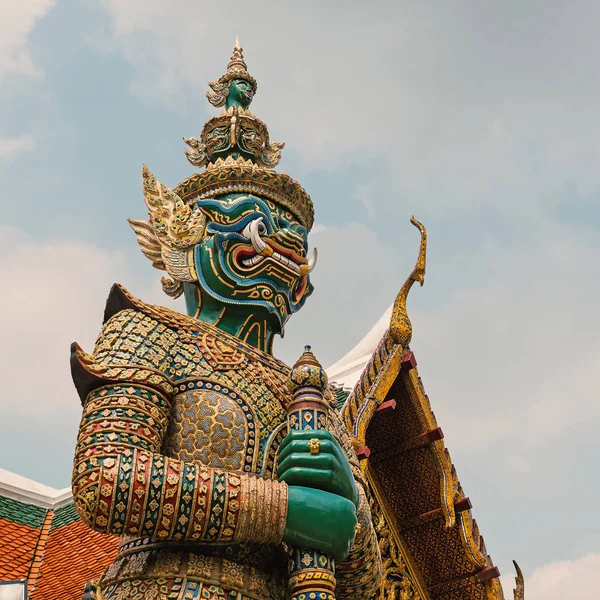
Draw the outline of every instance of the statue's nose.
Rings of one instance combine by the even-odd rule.
[[[305,255],[308,249],[308,244],[305,236],[291,228],[285,227],[276,232],[277,239],[285,246],[300,253],[304,252]]]

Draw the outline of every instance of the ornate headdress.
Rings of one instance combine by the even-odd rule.
[[[151,260],[156,268],[166,270],[174,280],[163,278],[163,288],[168,294],[176,297],[182,293],[182,282],[195,280],[193,248],[203,237],[206,220],[197,205],[197,201],[237,192],[262,196],[289,210],[308,231],[314,223],[314,209],[310,197],[300,184],[288,175],[273,170],[280,160],[283,143],[270,141],[266,124],[253,115],[251,111],[238,103],[230,103],[220,114],[206,122],[199,139],[192,137],[183,139],[189,147],[185,151],[189,162],[202,170],[184,180],[172,190],[161,184],[145,166],[143,171],[144,195],[150,217],[149,221],[130,220],[143,253]],[[240,79],[249,82],[256,92],[257,82],[247,71],[242,49],[237,39],[226,73],[217,82],[208,82],[213,91],[206,94],[213,106],[226,105],[232,80]]]
[[[184,138],[185,143],[190,147],[185,150],[189,162],[199,168],[206,166],[206,170],[188,178],[177,186],[176,191],[189,204],[196,200],[234,192],[258,193],[263,195],[291,211],[307,229],[311,229],[314,218],[314,209],[310,197],[299,183],[286,174],[277,173],[272,170],[279,162],[284,144],[279,142],[271,142],[266,124],[251,113],[250,109],[235,105],[223,109],[221,114],[207,121],[198,140],[194,137]],[[216,82],[208,82],[214,92],[208,92],[207,97],[213,106],[222,106],[226,103],[231,83],[235,79],[241,79],[250,83],[256,91],[257,81],[248,73],[242,50],[237,39],[226,73]]]
[[[236,38],[236,43],[225,74],[216,81],[209,82],[209,85],[213,91],[206,92],[206,95],[210,103],[216,107],[220,107],[225,104],[229,90],[229,84],[234,79],[241,79],[250,83],[253,87],[254,94],[257,89],[257,82],[255,78],[248,73],[246,63],[243,56],[243,50],[239,44],[239,38]]]

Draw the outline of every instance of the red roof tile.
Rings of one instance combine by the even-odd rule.
[[[92,531],[81,520],[52,530],[45,547],[44,558],[37,584],[31,596],[32,600],[81,600],[85,584],[92,579],[97,579],[103,571],[113,560],[116,554],[119,541],[118,536],[109,536]]]
[[[39,529],[26,525],[19,524],[0,518],[0,580],[10,580],[23,579],[27,578],[28,573],[37,541],[39,536]]]

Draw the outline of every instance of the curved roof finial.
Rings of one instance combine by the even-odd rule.
[[[389,331],[395,341],[405,348],[409,344],[412,337],[412,325],[407,312],[406,303],[409,292],[414,282],[418,282],[422,286],[424,281],[426,258],[427,233],[424,226],[411,215],[410,222],[419,229],[421,236],[421,243],[416,265],[399,292],[394,303],[390,323]]]
[[[515,585],[516,586],[513,591],[514,596],[514,600],[524,600],[524,579],[523,574],[517,562],[513,560],[514,565],[516,570]]]

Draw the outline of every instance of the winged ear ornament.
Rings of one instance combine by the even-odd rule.
[[[161,278],[163,290],[172,297],[179,297],[183,291],[183,282],[198,281],[194,265],[193,247],[202,239],[204,233],[206,218],[197,207],[190,207],[172,190],[159,183],[145,164],[142,170],[143,191],[150,218],[149,220],[140,220],[128,219],[130,225],[134,231],[142,252],[152,263],[155,268],[166,271],[173,279]]]

